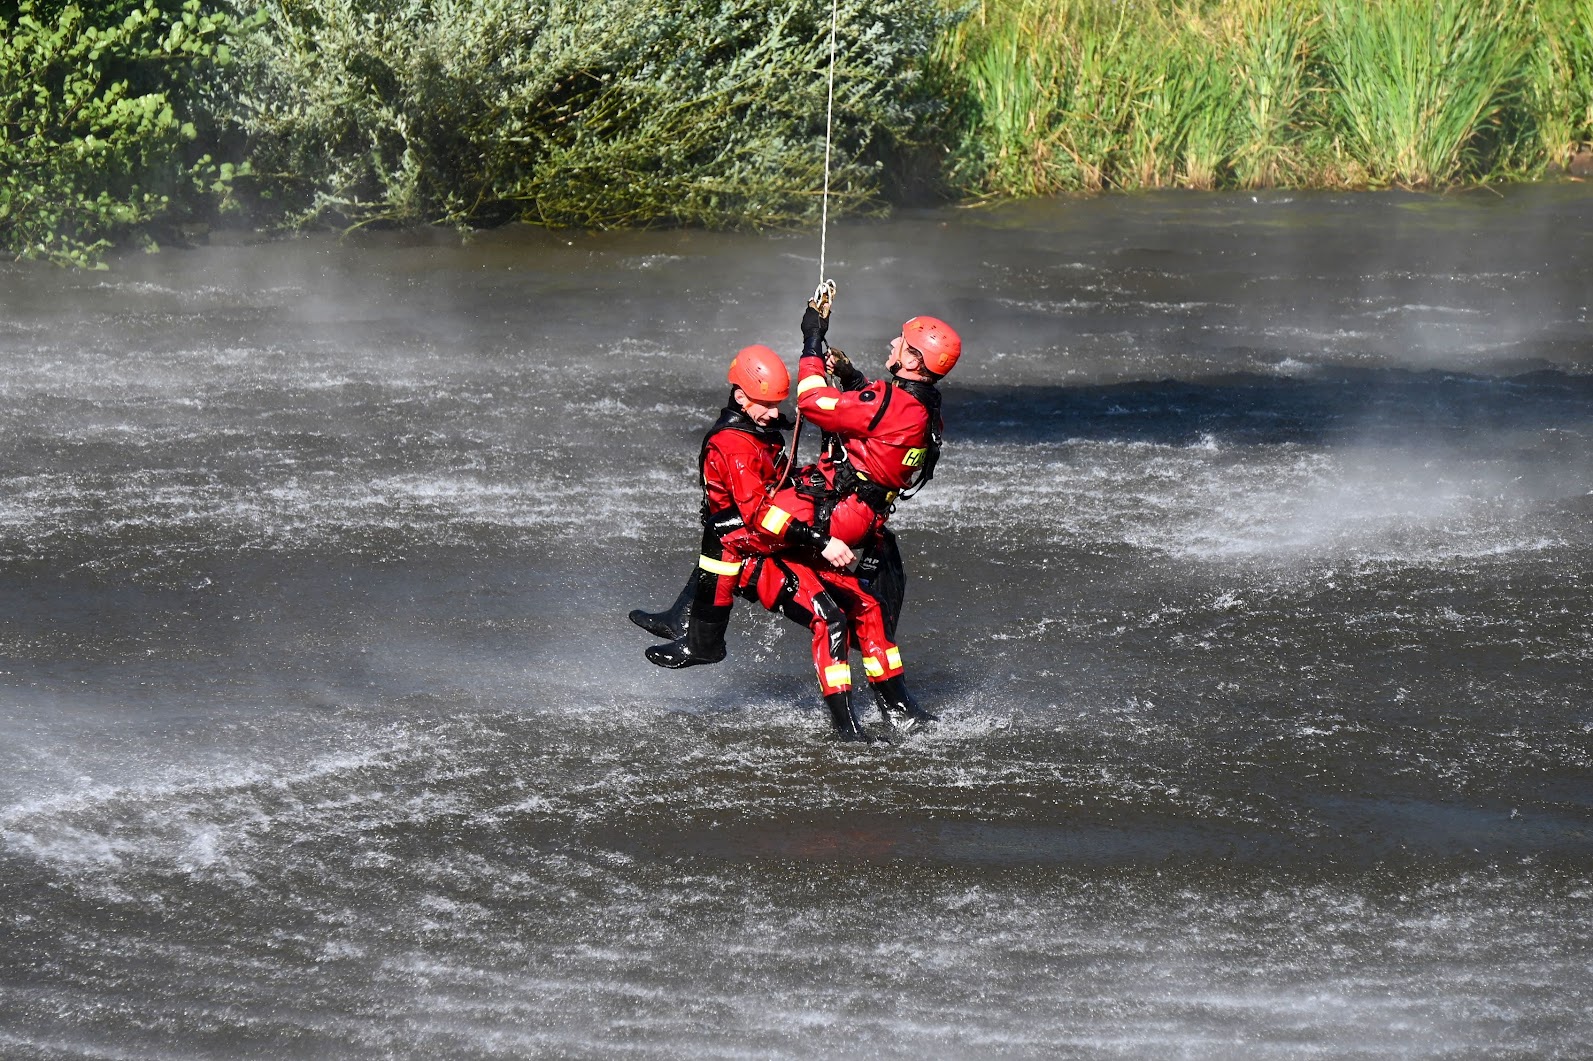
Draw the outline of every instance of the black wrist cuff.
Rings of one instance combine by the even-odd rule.
[[[785,534],[785,539],[793,545],[810,546],[821,551],[828,542],[828,538],[822,534],[814,527],[802,521],[794,519],[788,524]]]

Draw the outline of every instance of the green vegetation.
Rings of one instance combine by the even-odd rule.
[[[1360,161],[1374,182],[1429,186],[1444,183],[1464,173],[1486,175],[1491,168],[1508,165],[1509,153],[1501,149],[1502,118],[1522,87],[1529,44],[1528,21],[1518,0],[1389,0],[1377,10],[1346,0],[1334,0],[1326,6],[1322,48],[1334,124],[1349,154]]]
[[[963,86],[952,178],[963,194],[1009,196],[1106,187],[1434,186],[1535,177],[1593,138],[1590,86],[1593,76],[1593,0],[989,0],[942,41],[938,59]]]
[[[692,0],[666,5],[640,0],[265,0],[266,26],[241,49],[247,89],[239,119],[253,146],[255,166],[294,221],[479,223],[514,218],[555,225],[782,224],[815,218],[823,171],[830,5],[742,0]],[[854,210],[878,203],[882,162],[923,135],[936,106],[915,72],[947,18],[913,0],[848,0],[839,7],[833,194],[840,209]]]
[[[515,219],[558,226],[799,224],[816,219],[823,172],[830,3],[819,0],[689,0],[662,6],[639,0],[32,0],[0,4],[0,247],[11,255],[90,264],[113,242],[153,237],[230,211],[251,226],[486,225]],[[909,195],[995,198],[1108,188],[1421,187],[1538,177],[1593,140],[1593,0],[881,0],[840,0],[831,212],[873,211]]]
[[[87,11],[73,4],[51,8],[25,1],[0,18],[0,246],[19,256],[48,258],[81,265],[95,262],[112,238],[147,227],[173,212],[175,199],[195,193],[222,196],[235,168],[214,166],[209,156],[184,150],[199,134],[188,117],[197,70],[224,65],[229,57],[222,40],[231,23],[225,15],[203,12],[199,2],[108,3]]]
[[[1531,111],[1541,117],[1544,141],[1550,152],[1558,157],[1568,145],[1593,143],[1593,0],[1537,0],[1536,14],[1543,33],[1542,45],[1532,57],[1532,72],[1529,84]]]

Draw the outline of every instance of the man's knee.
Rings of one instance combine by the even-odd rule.
[[[823,622],[831,657],[839,662],[844,662],[849,654],[848,631],[848,620],[846,614],[827,592],[820,592],[813,597],[812,609],[816,622]]]

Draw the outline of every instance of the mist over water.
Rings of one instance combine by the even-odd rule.
[[[1593,1055],[1593,625],[1593,338],[1593,197],[1573,185],[1452,196],[1267,194],[1112,197],[916,215],[831,230],[829,267],[842,289],[830,339],[876,372],[902,319],[927,311],[960,327],[968,352],[944,387],[948,445],[933,484],[895,513],[911,579],[900,637],[914,690],[944,721],[905,742],[859,749],[827,742],[804,631],[738,604],[726,663],[674,673],[648,666],[627,610],[672,600],[695,554],[698,440],[723,400],[727,358],[752,341],[795,355],[801,302],[816,280],[816,238],[694,232],[371,236],[204,248],[122,260],[109,274],[0,268],[0,1055],[8,1059],[323,1057],[1580,1058]]]

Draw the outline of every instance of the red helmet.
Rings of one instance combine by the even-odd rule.
[[[728,373],[728,382],[741,388],[751,400],[767,405],[775,405],[788,398],[790,390],[790,378],[787,368],[777,353],[767,346],[757,344],[742,348],[732,361]]]
[[[961,341],[957,332],[944,322],[934,317],[918,316],[906,322],[903,327],[902,336],[905,343],[921,354],[927,370],[937,376],[944,376],[953,368],[961,353]]]

